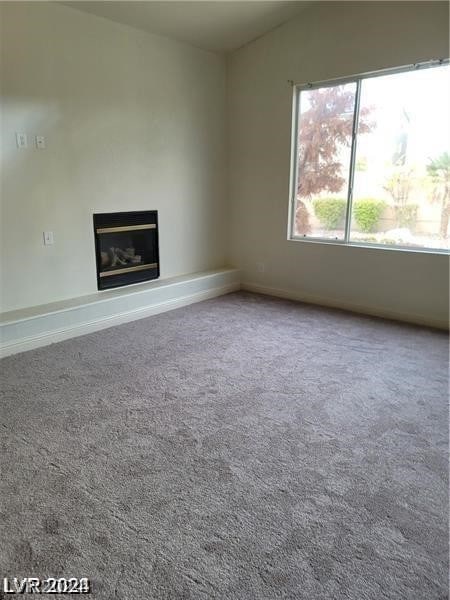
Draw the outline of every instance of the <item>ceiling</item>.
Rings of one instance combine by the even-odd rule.
[[[170,37],[189,43],[202,49],[219,52],[230,52],[257,38],[292,18],[304,9],[311,1],[284,0],[272,1],[249,0],[183,1],[174,0],[156,1],[93,1],[80,0],[61,2],[67,6],[150,32]]]

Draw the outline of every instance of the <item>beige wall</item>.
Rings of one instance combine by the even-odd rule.
[[[10,310],[83,295],[96,290],[92,220],[93,211],[159,209],[162,278],[212,268],[230,262],[242,269],[244,282],[286,291],[314,300],[421,317],[431,322],[448,319],[448,260],[446,256],[331,246],[287,241],[288,189],[292,90],[286,80],[313,81],[448,55],[448,9],[445,2],[344,2],[316,3],[299,17],[233,54],[228,61],[228,131],[225,124],[225,58],[161,37],[151,35],[56,4],[4,2],[0,4],[1,28],[1,108],[2,112],[1,239],[2,310]],[[15,144],[15,131],[28,133],[29,149],[18,150]],[[33,135],[46,135],[47,150],[33,148]],[[43,246],[42,231],[54,231],[55,246]],[[227,200],[227,159],[229,164],[229,204]],[[265,272],[258,272],[257,263],[265,263]],[[227,131],[229,155],[224,154]],[[229,207],[233,222],[228,230]]]
[[[225,59],[162,37],[154,36],[53,3],[1,3],[1,56],[2,161],[1,186],[1,262],[3,311],[79,296],[96,291],[92,212],[105,211],[155,209],[159,210],[161,275],[167,277],[216,267],[225,264],[227,216],[225,201]],[[16,147],[15,132],[27,132],[29,147],[20,151]],[[36,133],[47,137],[47,150],[35,150],[32,139]],[[42,231],[54,231],[55,245],[43,246]]]
[[[431,323],[448,319],[448,256],[390,250],[379,250],[287,241],[287,229],[292,93],[288,79],[300,83],[327,79],[449,56],[448,4],[443,2],[317,2],[300,16],[233,54],[228,63],[230,194],[232,216],[231,243],[232,262],[243,270],[243,281],[265,287],[291,291],[299,297],[344,306],[352,306],[388,314],[416,315]],[[258,272],[257,263],[265,263],[265,272]]]

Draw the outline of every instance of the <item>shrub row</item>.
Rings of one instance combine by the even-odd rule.
[[[332,230],[338,228],[341,224],[344,218],[346,209],[346,199],[328,197],[326,198],[320,198],[313,200],[313,206],[315,215],[319,219],[326,229]]]
[[[347,203],[347,199],[327,197],[313,200],[314,213],[326,229],[331,230],[335,229],[342,225],[345,217]],[[373,232],[377,225],[383,211],[386,206],[384,202],[376,199],[369,198],[356,201],[353,205],[353,214],[356,222],[360,230],[366,233]]]

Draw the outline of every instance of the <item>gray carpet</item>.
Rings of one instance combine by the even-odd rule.
[[[2,360],[0,550],[0,576],[91,577],[94,599],[159,600],[167,599],[276,600],[442,600],[447,597],[448,540],[448,476],[447,337],[436,331],[243,293],[237,293]]]

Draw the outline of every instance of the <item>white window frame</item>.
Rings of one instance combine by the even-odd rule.
[[[300,84],[291,81],[293,92],[291,142],[291,154],[288,227],[288,241],[325,244],[341,246],[424,253],[449,254],[450,250],[446,249],[423,247],[414,247],[403,245],[380,244],[368,242],[350,241],[355,162],[361,89],[361,82],[366,79],[429,68],[449,65],[449,58],[416,63],[400,67],[389,68],[346,77]],[[302,91],[335,86],[350,83],[356,84],[349,171],[345,228],[344,239],[330,239],[306,235],[300,236],[295,234],[295,218],[298,184],[298,135],[300,96]]]

